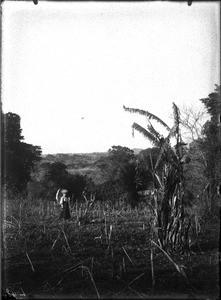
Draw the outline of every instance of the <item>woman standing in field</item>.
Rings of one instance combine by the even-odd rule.
[[[57,191],[56,198],[56,199],[61,206],[62,210],[60,214],[60,215],[59,219],[63,219],[66,220],[71,218],[70,211],[70,197],[67,196],[68,192],[66,189],[60,189]],[[62,195],[59,201],[59,194],[61,192]]]

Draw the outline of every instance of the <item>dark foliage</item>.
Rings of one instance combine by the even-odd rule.
[[[30,175],[33,168],[36,162],[40,161],[41,157],[41,148],[38,146],[34,146],[21,141],[25,138],[22,135],[22,130],[20,126],[20,119],[19,115],[10,112],[6,114],[2,114],[2,122],[1,141],[2,149],[1,162],[2,184],[9,191],[13,193],[17,192],[21,192],[25,189],[27,184],[30,179]]]
[[[68,190],[70,195],[72,199],[76,199],[81,196],[82,193],[87,185],[87,177],[82,175],[78,174],[71,175],[67,170],[67,166],[61,162],[54,162],[52,163],[48,162],[44,162],[38,164],[32,173],[31,180],[28,185],[28,189],[30,197],[41,198],[43,199],[46,198],[54,201],[56,193],[59,188],[64,188]]]
[[[137,159],[134,154],[133,150],[126,147],[118,146],[112,146],[112,148],[108,150],[109,155],[100,159],[97,163],[97,167],[102,171],[106,179],[106,182],[100,186],[101,190],[100,193],[103,199],[104,195],[108,196],[108,200],[112,200],[114,202],[118,199],[122,198],[126,193],[128,201],[132,208],[136,207],[139,202],[139,197],[138,192],[139,188],[138,167]],[[106,187],[108,192],[104,191],[104,186]]]
[[[209,181],[207,191],[211,198],[211,208],[216,210],[217,205],[219,205],[218,200],[218,196],[220,199],[221,175],[221,107],[220,90],[220,86],[216,85],[215,91],[206,98],[200,99],[205,106],[209,115],[210,115],[210,119],[206,122],[203,129],[203,133],[205,138],[201,141],[201,147],[205,154],[205,160],[206,164],[205,173]]]

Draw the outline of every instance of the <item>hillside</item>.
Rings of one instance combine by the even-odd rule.
[[[66,154],[60,153],[53,155],[49,154],[44,157],[43,158],[44,161],[49,162],[54,162],[59,161],[67,165],[69,169],[78,169],[91,167],[96,161],[102,157],[107,156],[108,154],[108,152],[96,152],[94,153],[74,154]]]
[[[67,153],[69,154],[63,153],[58,153],[53,155],[51,154],[43,155],[43,162],[56,162],[58,161],[63,163],[68,166],[67,167],[68,171],[72,174],[76,174],[77,173],[82,175],[86,175],[91,178],[92,178],[95,184],[102,183],[103,181],[102,175],[100,171],[96,166],[96,163],[100,158],[108,156],[108,152],[93,152],[91,153]],[[138,155],[139,153],[142,149],[135,148],[137,149],[133,149],[135,155]]]
[[[81,175],[86,175],[91,178],[92,178],[95,184],[99,184],[103,182],[102,177],[100,170],[96,167],[95,163],[102,157],[108,156],[108,152],[94,152],[92,153],[86,153],[70,154],[66,154],[60,153],[53,155],[49,154],[43,157],[43,162],[56,162],[58,161],[63,163],[68,166],[67,167],[68,171],[72,174],[76,174],[77,173]]]

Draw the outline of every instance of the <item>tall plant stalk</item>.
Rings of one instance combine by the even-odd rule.
[[[153,187],[151,191],[154,208],[154,213],[153,230],[155,238],[163,249],[169,252],[173,251],[184,252],[188,251],[189,245],[189,240],[188,235],[190,226],[190,222],[186,213],[184,204],[185,188],[184,174],[183,173],[184,164],[189,162],[189,160],[185,153],[184,148],[185,145],[182,140],[180,128],[180,112],[177,106],[173,103],[174,126],[171,128],[164,122],[161,119],[147,111],[131,108],[123,107],[125,111],[132,113],[137,113],[146,116],[148,120],[147,130],[136,123],[133,123],[132,127],[133,131],[136,130],[141,133],[161,150],[154,166],[152,162]],[[153,126],[150,120],[153,120],[159,123],[165,128],[166,128],[168,133],[166,137],[160,134]],[[171,138],[175,138],[175,145],[171,147]],[[162,167],[158,168],[161,163]]]

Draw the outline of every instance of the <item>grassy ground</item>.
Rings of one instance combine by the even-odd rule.
[[[197,240],[193,248],[194,254],[173,256],[173,260],[178,264],[183,265],[186,274],[186,278],[179,273],[173,264],[158,248],[154,248],[153,259],[153,267],[155,282],[153,286],[153,276],[151,269],[150,220],[148,211],[144,209],[137,210],[125,209],[120,211],[96,207],[91,216],[91,223],[78,225],[78,217],[83,210],[83,206],[74,207],[72,213],[72,219],[67,222],[59,221],[59,208],[53,205],[45,207],[43,203],[12,202],[8,201],[4,211],[3,238],[4,249],[3,254],[3,288],[8,290],[18,298],[92,298],[115,299],[129,298],[164,299],[217,299],[219,294],[219,276],[218,261],[219,257],[218,240],[218,228],[214,227],[211,232],[207,229],[206,235]]]

